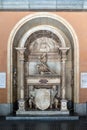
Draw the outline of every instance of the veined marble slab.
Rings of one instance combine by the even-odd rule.
[[[38,76],[36,77],[30,76],[26,78],[28,86],[29,85],[53,85],[51,84],[56,85],[60,84],[60,77],[58,76]]]

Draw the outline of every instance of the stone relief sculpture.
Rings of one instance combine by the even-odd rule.
[[[43,37],[39,38],[38,38],[30,44],[29,51],[34,52],[34,53],[37,52],[46,53],[52,51],[50,52],[54,52],[54,50],[57,51],[56,45],[57,45],[55,41],[51,38]]]
[[[24,61],[26,48],[17,48],[19,60],[18,62],[19,62],[21,66],[20,69],[21,69],[20,74],[22,78],[20,84],[21,82],[21,85],[20,90],[21,88],[20,94],[20,98],[23,100],[19,100],[19,108],[17,112],[17,114],[26,114],[25,100],[25,96],[24,91],[25,93],[25,88],[24,86],[26,81],[27,89],[28,90],[29,90],[27,98],[28,102],[28,106],[27,108],[28,112],[27,112],[29,115],[29,111],[36,110],[34,111],[40,110],[44,110],[44,111],[48,109],[51,111],[52,110],[60,110],[67,111],[67,102],[65,99],[65,68],[66,56],[66,52],[70,49],[68,48],[58,48],[60,49],[56,48],[56,42],[52,43],[53,41],[53,39],[44,37],[36,40],[32,44],[32,46],[30,43],[29,54],[29,60],[27,60],[27,62],[31,63],[31,59],[34,62],[35,66],[34,70],[36,71],[37,69],[38,74],[34,73],[33,75],[28,75],[24,77],[24,71],[22,71],[24,68]],[[58,58],[58,51],[62,51],[61,52],[60,54],[61,60],[61,64],[62,68],[61,75],[57,75],[59,74],[53,70],[55,69],[52,69],[51,65],[54,61],[54,59],[56,64],[57,62],[57,57],[55,61],[55,56],[52,55],[56,55]],[[59,89],[57,88],[61,86],[61,93],[60,95],[58,91]],[[35,42],[38,42],[37,46],[36,46]],[[61,100],[61,104],[63,105],[60,105],[60,98]],[[34,48],[36,47],[36,49],[34,52]],[[48,42],[47,39],[50,39]],[[61,80],[62,80],[62,84],[61,85]],[[51,42],[51,43],[49,42],[50,40]],[[59,96],[62,95],[61,97]],[[43,38],[43,42],[42,40]],[[49,57],[50,55],[50,59]],[[27,68],[29,68],[28,66]],[[65,107],[64,105],[65,103]],[[25,113],[24,111],[25,109]],[[20,53],[21,52],[23,53]]]

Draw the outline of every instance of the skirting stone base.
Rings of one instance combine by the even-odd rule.
[[[16,115],[69,115],[69,111],[37,111],[33,110],[35,111],[18,111],[17,110]]]
[[[77,115],[83,116],[87,116],[87,103],[81,103],[79,104],[74,104],[74,112],[77,113],[79,114]]]
[[[13,111],[13,104],[11,104],[7,103],[9,104],[0,104],[0,116],[5,116],[11,114]]]

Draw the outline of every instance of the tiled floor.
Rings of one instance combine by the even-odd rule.
[[[77,120],[73,121],[34,121],[36,120],[32,121],[27,121],[29,120],[25,121],[20,121],[22,120],[18,121],[19,120],[11,121],[7,121],[3,118],[0,119],[0,130],[87,130],[87,118],[85,117],[80,117],[80,119],[76,121]]]

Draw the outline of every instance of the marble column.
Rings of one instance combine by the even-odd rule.
[[[66,93],[66,59],[67,61],[66,55],[67,51],[71,48],[67,47],[64,48],[63,47],[59,48],[59,49],[61,53],[61,57],[62,55],[61,60],[61,69],[62,67],[61,72],[62,84],[61,88],[62,98],[61,102],[62,106],[62,108],[60,109],[64,110],[62,109],[66,110],[67,108],[67,102],[65,98],[67,97],[65,97]],[[63,106],[64,104],[64,108]],[[65,104],[66,104],[66,105],[65,106]]]
[[[22,48],[18,47],[17,49],[16,47],[17,53],[18,62],[17,60],[18,64],[18,70],[19,68],[18,72],[17,76],[18,74],[18,82],[19,94],[18,92],[19,96],[18,102],[19,104],[19,110],[22,111],[25,109],[25,105],[23,104],[25,104],[24,97],[24,52],[26,48]]]

